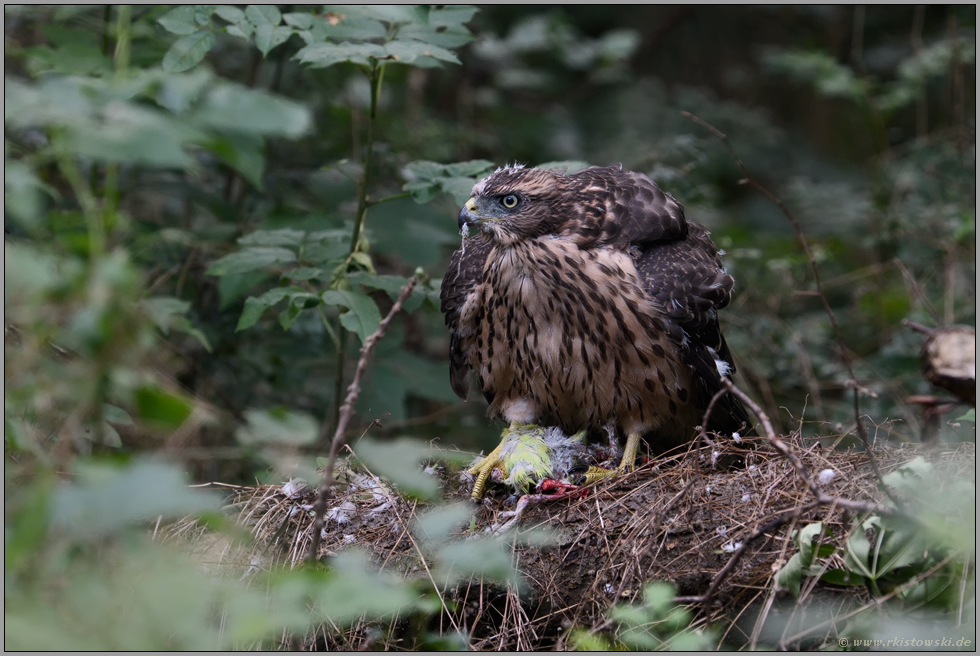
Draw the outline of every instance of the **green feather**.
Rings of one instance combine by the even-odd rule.
[[[507,442],[501,455],[503,469],[507,477],[504,481],[519,491],[525,491],[543,479],[551,475],[551,451],[544,439],[545,429],[531,425],[521,425],[505,432]]]

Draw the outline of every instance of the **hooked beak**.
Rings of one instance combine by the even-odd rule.
[[[470,198],[460,211],[458,218],[458,224],[461,231],[465,231],[469,225],[479,225],[483,219],[476,214],[477,206],[474,198]]]

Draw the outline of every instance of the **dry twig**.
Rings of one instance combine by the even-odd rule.
[[[708,409],[722,393],[730,393],[740,398],[759,419],[765,436],[776,451],[791,464],[798,477],[807,487],[814,499],[810,503],[792,510],[753,532],[751,536],[745,539],[726,564],[714,577],[707,591],[701,596],[674,598],[677,603],[701,603],[705,616],[710,622],[710,607],[712,599],[722,583],[733,570],[748,548],[755,540],[816,507],[830,504],[859,512],[867,513],[880,511],[878,504],[869,503],[828,495],[821,489],[816,480],[810,476],[797,454],[783,441],[776,435],[768,416],[754,400],[736,386],[729,379],[722,377],[724,388],[715,395]]]
[[[720,139],[745,177],[740,182],[751,186],[761,193],[781,211],[794,228],[798,239],[809,261],[813,273],[816,290],[831,323],[840,348],[841,358],[848,372],[853,394],[853,405],[858,436],[865,448],[866,456],[875,475],[884,492],[898,508],[902,507],[901,502],[888,487],[884,485],[881,474],[871,448],[867,433],[861,418],[859,398],[862,388],[857,382],[849,352],[834,313],[824,292],[822,282],[816,260],[800,223],[784,203],[751,175],[747,168],[738,156],[726,135],[714,126],[689,112],[684,111],[680,114],[707,129]]]
[[[354,408],[361,390],[361,381],[372,353],[377,343],[385,333],[393,318],[399,312],[419,281],[417,275],[412,277],[400,291],[399,295],[386,317],[382,320],[375,332],[367,338],[361,349],[355,373],[343,405],[332,441],[328,460],[323,479],[314,508],[314,519],[310,547],[307,560],[312,561],[316,560],[320,545],[328,495],[334,482],[333,473],[338,452],[345,442],[345,434],[347,426],[354,414]]]

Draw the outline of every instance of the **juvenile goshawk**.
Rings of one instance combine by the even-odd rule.
[[[442,284],[441,304],[451,336],[450,373],[454,393],[466,400],[474,370],[492,416],[511,422],[511,432],[524,424],[556,425],[569,435],[584,429],[594,435],[606,431],[628,438],[618,470],[601,470],[590,479],[632,469],[640,439],[645,437],[654,449],[663,450],[692,440],[710,399],[722,387],[721,378],[734,372],[733,360],[719,326],[717,311],[729,303],[734,282],[722,266],[718,250],[703,225],[685,220],[682,206],[645,175],[612,167],[593,167],[571,174],[515,166],[500,169],[477,184],[459,215],[460,230],[478,229],[455,253]],[[741,430],[748,417],[737,398],[726,394],[714,408],[708,429],[724,434]],[[498,463],[502,445],[470,470],[476,476],[473,498],[481,498],[487,476]]]

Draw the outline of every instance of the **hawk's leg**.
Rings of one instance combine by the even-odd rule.
[[[501,470],[505,479],[509,474],[504,459],[504,448],[516,435],[522,432],[528,433],[538,428],[532,424],[524,424],[514,421],[504,432],[500,443],[490,454],[468,469],[469,474],[477,477],[471,493],[471,498],[475,500],[482,499],[487,481],[495,469]]]
[[[635,460],[639,445],[640,437],[640,433],[629,433],[621,462],[618,468],[612,470],[600,467],[590,466],[577,478],[576,483],[584,486],[609,477],[620,475],[633,471],[635,464]]]

